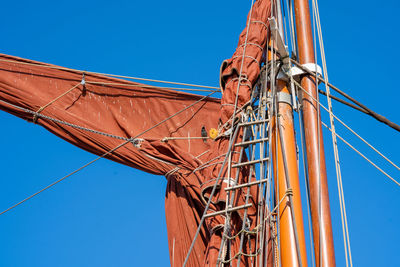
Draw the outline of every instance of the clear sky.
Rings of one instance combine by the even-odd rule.
[[[233,54],[240,33],[244,26],[251,1],[84,1],[4,1],[0,18],[0,52],[73,68],[125,75],[218,86],[219,67],[222,61]],[[169,266],[164,206],[166,179],[161,176],[154,176],[105,160],[101,160],[10,212],[0,216],[0,267],[135,266]],[[398,1],[321,1],[320,10],[330,81],[377,112],[400,124],[398,69],[399,56],[398,47],[399,38]],[[400,238],[400,188],[393,183],[339,141],[340,152],[354,266],[400,266],[399,242]],[[0,169],[0,211],[5,209],[96,157],[53,136],[39,127],[0,111]],[[334,112],[396,163],[400,163],[400,133],[335,102]],[[344,255],[337,190],[330,134],[325,131],[328,171],[337,263],[344,267]],[[400,181],[400,172],[387,164],[339,125],[337,131]],[[328,122],[328,117],[323,113],[323,119]]]

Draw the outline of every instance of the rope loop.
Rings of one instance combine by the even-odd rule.
[[[293,189],[292,188],[288,188],[286,191],[285,195],[288,196],[293,196]]]

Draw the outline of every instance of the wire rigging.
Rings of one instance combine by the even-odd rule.
[[[383,116],[375,112],[367,107],[363,104],[335,86],[328,82],[328,86],[335,91],[354,103],[366,111],[366,115],[367,114],[379,121],[400,132],[400,125],[397,124],[389,120]],[[310,75],[316,76],[314,75],[316,74],[303,66],[298,62],[292,59],[290,59],[291,62],[303,71]],[[325,83],[325,81],[322,77],[318,76],[317,77],[318,81]]]
[[[138,77],[121,75],[104,73],[99,72],[87,71],[69,68],[51,65],[49,64],[42,64],[26,62],[16,61],[14,60],[0,59],[0,62],[5,62],[24,65],[34,66],[53,69],[69,71],[76,72],[82,74],[86,73],[87,74],[101,75],[111,77],[122,78],[141,81],[145,81],[159,83],[171,84],[185,86],[203,88],[213,89],[219,91],[220,89],[219,87],[194,84],[178,82],[169,81],[153,79],[143,78]]]
[[[40,190],[21,201],[13,205],[0,213],[1,215],[11,210],[46,190],[50,188],[69,177],[85,168],[94,163],[100,159],[103,158],[129,143],[135,141],[135,139],[146,133],[176,116],[195,105],[210,96],[215,93],[210,93],[177,112],[173,114],[145,130],[135,136],[128,139],[124,142],[101,155],[72,172],[58,180]],[[38,116],[46,117],[39,113],[35,112]],[[0,99],[0,102],[10,104],[6,102]],[[18,106],[12,105],[16,107]],[[29,111],[32,112],[34,111]]]
[[[384,172],[379,168],[378,168],[379,170],[394,182],[398,185],[400,186],[400,183],[392,177],[385,172]],[[308,94],[308,93],[299,83],[295,82],[298,87],[299,88],[304,92]],[[321,107],[327,111],[328,110],[324,105],[319,102],[317,102]],[[337,119],[337,121],[341,122],[339,118],[335,115],[332,113],[335,119]],[[374,167],[377,167],[377,165],[373,163],[373,164],[370,162]],[[314,100],[315,101],[316,101],[315,98],[313,98]],[[311,95],[310,95],[309,93],[310,97],[312,97]],[[383,156],[381,154],[381,153],[379,155]],[[366,159],[368,158],[363,157]],[[388,162],[391,163],[391,162],[392,161]],[[377,149],[376,151],[378,151]],[[367,161],[369,161],[368,159]]]
[[[332,136],[332,142],[334,154],[336,174],[341,216],[343,236],[345,254],[346,266],[353,266],[352,261],[352,257],[350,245],[349,232],[348,227],[346,210],[342,180],[341,170],[339,158],[339,154],[337,145],[336,134],[332,109],[332,102],[330,96],[330,89],[328,85],[328,73],[327,69],[325,53],[320,20],[319,15],[318,3],[317,0],[313,0],[313,7],[314,17],[316,24],[319,42],[320,51],[323,67],[324,76],[326,93],[328,105],[328,111],[330,120],[330,124]]]

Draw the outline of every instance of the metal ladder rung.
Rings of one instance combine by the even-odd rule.
[[[252,204],[247,204],[240,206],[231,208],[226,210],[219,211],[212,213],[204,215],[205,218],[211,217],[219,215],[222,215],[226,213],[227,212],[231,212],[243,209],[246,209],[252,206]]]
[[[254,121],[244,122],[238,124],[239,127],[246,126],[248,126],[256,124],[260,124],[269,122],[269,119],[264,119],[266,120],[258,120]]]
[[[260,139],[253,140],[242,142],[243,143],[238,143],[234,145],[235,147],[240,146],[245,146],[258,143],[264,142],[268,141],[268,138],[262,138]]]
[[[255,160],[239,163],[232,165],[232,168],[236,168],[245,166],[259,163],[264,162],[269,160],[268,156],[267,158],[266,158]]]
[[[225,188],[225,191],[229,191],[245,187],[249,187],[251,186],[260,184],[268,181],[268,179],[263,179],[261,180],[260,180],[248,183],[241,184],[236,186],[228,187]]]

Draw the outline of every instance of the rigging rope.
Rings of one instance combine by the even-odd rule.
[[[364,109],[353,104],[343,100],[337,97],[330,94],[329,97],[334,100],[338,102],[348,106],[359,111],[368,115],[370,114],[365,110]],[[323,95],[327,96],[327,93],[324,91],[320,89],[318,89],[318,92]]]
[[[356,152],[382,173],[390,179],[399,186],[400,186],[400,182],[399,182],[396,180],[391,176],[384,171],[368,158],[358,150],[355,148],[348,142],[342,137],[340,135],[336,134],[336,136],[346,144],[352,149]],[[331,130],[326,124],[322,122],[322,126],[323,124],[327,129],[331,131]]]
[[[333,117],[339,122],[346,128],[351,132],[363,142],[372,149],[383,158],[390,164],[396,168],[396,169],[400,170],[400,167],[394,163],[387,157],[381,152],[371,144],[363,138],[349,126],[345,123],[338,117],[333,113],[332,112]],[[294,81],[295,84],[302,90],[308,94],[308,92],[304,90],[304,89],[298,82]],[[329,111],[328,110],[324,105],[319,102],[318,103],[325,111]],[[315,97],[314,99],[310,94],[310,98],[311,96],[315,101]]]
[[[381,169],[374,163],[367,158],[357,150],[354,150],[358,153],[368,161],[375,167],[379,170],[385,175],[398,185],[400,186],[400,183]],[[295,82],[298,87],[308,94],[308,93],[304,88],[303,89],[299,83]],[[328,109],[323,105],[321,103],[317,102],[318,104],[326,110]],[[340,121],[333,113],[334,118],[336,118],[340,123]],[[341,139],[337,134],[335,135],[343,141],[343,139]],[[353,148],[349,143],[348,145],[352,148]],[[389,163],[392,163],[390,160]],[[383,155],[381,154],[380,154],[381,156]],[[386,157],[385,158],[386,160]],[[397,165],[396,166],[397,168]]]
[[[352,266],[352,258],[350,244],[349,234],[346,210],[342,180],[341,170],[339,158],[339,154],[337,145],[336,134],[332,109],[332,102],[330,96],[330,89],[328,85],[328,74],[322,34],[321,24],[320,22],[318,4],[316,0],[313,0],[313,10],[317,28],[319,41],[319,45],[323,67],[326,95],[327,96],[328,108],[332,137],[332,142],[334,153],[336,174],[337,180],[338,193],[340,206],[342,227],[344,247],[345,253],[346,266],[348,266],[350,261],[350,266]]]
[[[54,99],[50,101],[50,102],[39,108],[36,112],[36,113],[40,113],[46,108],[64,96],[76,88],[80,85],[83,84],[84,86],[84,80],[81,80],[83,81],[75,85],[71,88]],[[35,114],[33,117],[33,122],[36,123],[38,117]]]
[[[317,113],[317,131],[318,153],[317,175],[318,179],[317,181],[318,207],[317,213],[318,215],[318,238],[319,252],[318,265],[321,266],[323,265],[323,258],[321,237],[322,233],[322,199],[321,176],[321,140],[322,136],[321,129],[321,114],[320,109],[317,105],[316,109]],[[316,39],[315,20],[315,14],[313,11],[312,16],[312,27],[313,39],[314,59],[315,59],[314,66],[316,70],[318,66],[318,60]],[[318,75],[316,71],[313,76],[314,80],[315,91],[318,87]],[[319,102],[319,95],[320,94],[316,93],[316,101]],[[314,11],[314,1],[312,1],[312,7]]]
[[[69,177],[78,172],[97,161],[102,158],[117,150],[118,149],[123,146],[134,140],[135,139],[132,139],[124,142],[110,150],[91,161],[82,166],[65,176],[61,178],[33,194],[19,202],[13,205],[0,213],[0,215],[1,215],[9,211],[22,204],[28,200],[59,183]]]
[[[346,93],[330,83],[328,83],[328,86],[335,91],[354,103],[360,107],[367,111],[367,114],[379,121],[400,132],[400,125],[397,124],[389,120],[383,116],[373,111],[355,99],[350,96]],[[291,62],[303,71],[310,75],[314,75],[315,77],[315,73],[306,68],[296,61],[292,59],[290,59]],[[318,78],[317,76],[318,81],[325,83],[324,79],[318,76]]]
[[[25,112],[33,115],[39,118],[45,119],[74,128],[85,131],[109,137],[121,140],[128,141],[130,138],[123,137],[99,131],[81,126],[67,122],[36,112],[16,105],[10,103],[3,100],[0,100],[1,103],[5,104]]]
[[[195,242],[200,232],[203,222],[204,224],[205,216],[211,203],[212,198],[214,195],[218,184],[221,178],[222,172],[227,161],[228,157],[225,157],[220,170],[216,179],[216,181],[209,196],[209,199],[207,203],[200,221],[190,247],[188,251],[184,262],[183,267],[187,264],[190,254],[192,251],[194,247]],[[235,137],[236,139],[237,129],[230,140],[227,153],[228,155],[231,151],[233,146],[233,141]]]
[[[103,158],[123,146],[131,142],[134,142],[137,138],[155,128],[188,109],[215,93],[215,91],[205,96],[186,107],[157,123],[151,127],[143,131],[137,135],[128,139],[124,138],[125,142],[124,142],[108,151],[89,162],[72,172],[42,189],[19,202],[13,205],[0,213],[1,215],[11,210],[44,191],[50,188],[69,177],[85,168],[94,163],[100,159]],[[4,101],[0,99],[0,102],[7,104],[25,111],[31,113],[36,114],[44,118],[48,118],[48,117],[36,112],[31,111],[17,106]],[[81,126],[76,126],[79,127]],[[97,132],[100,133],[102,132]],[[117,138],[120,139],[122,138]]]
[[[186,88],[166,87],[157,86],[149,85],[138,85],[126,83],[114,83],[102,82],[86,81],[87,84],[101,85],[118,86],[134,87],[162,89],[166,89],[178,91],[190,91],[209,92],[220,92],[220,90],[212,90],[202,89]]]
[[[160,80],[144,78],[130,76],[111,74],[97,72],[78,70],[79,69],[74,69],[63,67],[48,65],[41,64],[35,63],[23,62],[12,60],[0,59],[0,61],[5,62],[18,64],[25,65],[36,66],[46,68],[62,70],[70,71],[75,72],[90,74],[109,76],[109,77],[124,78],[128,79],[144,81],[160,83],[171,84],[186,86],[211,89],[220,90],[220,88],[219,87],[211,86],[206,86],[202,85],[185,83]]]

